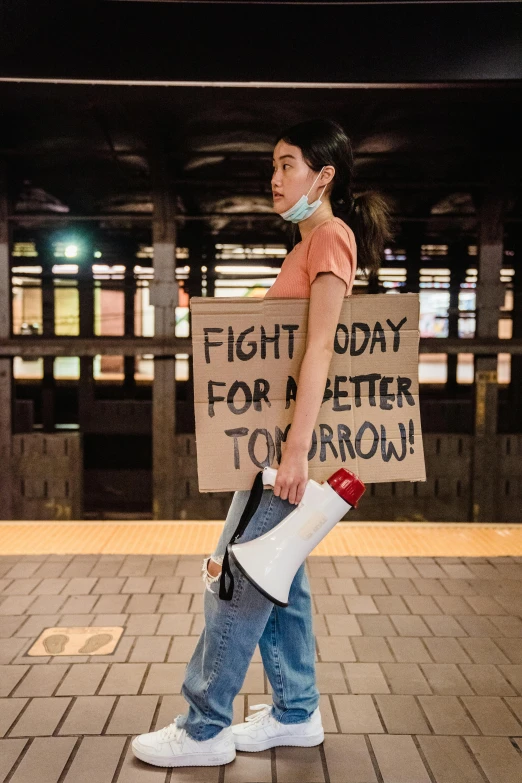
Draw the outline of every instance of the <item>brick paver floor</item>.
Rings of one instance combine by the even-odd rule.
[[[220,768],[155,769],[135,759],[129,747],[132,736],[164,726],[188,707],[180,692],[186,666],[203,626],[203,583],[199,580],[202,556],[94,555],[0,556],[0,782],[7,783],[170,783],[174,781],[221,783],[516,783],[522,782],[522,557],[467,558],[449,557],[310,557],[306,563],[313,594],[317,676],[325,734],[324,744],[314,748],[281,748],[255,754],[238,752],[235,762]],[[26,654],[44,628],[59,626],[120,626],[126,629],[112,656],[31,657]],[[257,647],[242,689],[234,702],[234,722],[243,721],[253,703],[270,702],[271,691]]]

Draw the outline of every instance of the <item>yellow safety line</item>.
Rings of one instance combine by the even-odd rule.
[[[174,554],[187,555],[212,553],[223,528],[223,521],[183,521],[134,522],[120,521],[0,522],[0,555],[29,554]],[[522,525],[455,523],[342,523],[337,524],[312,552],[312,556],[340,556],[344,555],[365,556],[522,556]]]

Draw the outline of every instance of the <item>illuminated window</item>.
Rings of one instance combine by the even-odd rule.
[[[95,380],[104,381],[115,381],[122,382],[124,379],[124,357],[119,355],[95,355],[93,363],[93,376]]]
[[[384,253],[386,261],[390,262],[391,261],[406,261],[406,253],[405,249],[399,248],[385,248]]]
[[[512,289],[506,289],[504,296],[504,301],[500,308],[501,311],[506,312],[512,311],[514,306],[514,294]]]
[[[188,265],[183,265],[185,266],[176,267],[175,270],[175,274],[176,280],[187,280],[190,272],[190,266]]]
[[[14,257],[38,257],[38,253],[34,242],[15,242],[11,254]]]
[[[511,319],[501,318],[498,322],[498,337],[501,339],[512,339],[513,323]]]
[[[41,267],[35,267],[39,272],[34,272],[34,276],[27,274],[12,276],[12,325],[14,334],[43,334],[42,296],[41,281],[37,276],[41,271]]]
[[[92,267],[93,278],[96,280],[123,280],[125,275],[126,267],[122,264],[109,265],[107,264],[93,264]]]
[[[79,323],[79,294],[76,281],[58,279],[54,278],[55,335],[63,335],[76,336],[80,334]]]
[[[229,284],[225,285],[223,281],[216,281],[216,284],[214,294],[215,297],[255,297],[264,298],[267,290],[270,286],[263,285],[261,281],[252,281],[252,283],[248,285],[235,285]]]
[[[509,384],[511,380],[511,355],[506,353],[499,353],[497,359],[497,375],[499,384]]]
[[[420,303],[420,333],[421,337],[448,337],[448,319],[449,297],[449,291],[421,290],[419,295]]]
[[[378,272],[379,281],[383,288],[390,292],[390,293],[397,289],[403,288],[406,282],[406,278],[407,272],[406,268],[400,267],[381,267]]]
[[[154,249],[152,245],[148,245],[140,244],[137,252],[136,253],[136,257],[142,259],[153,259],[154,255]],[[176,260],[183,260],[189,258],[189,249],[185,247],[176,247],[175,252],[176,256]]]
[[[458,354],[457,371],[457,382],[461,384],[472,384],[474,381],[474,367],[473,354],[464,353]],[[506,384],[510,383],[511,377],[511,358],[510,354],[504,353],[499,353],[497,360],[497,376],[499,384]]]
[[[514,268],[508,268],[502,267],[500,271],[501,282],[508,283],[512,283],[515,272]]]
[[[137,252],[136,253],[136,257],[142,259],[153,259],[153,246],[149,245],[151,246],[140,244]]]
[[[124,336],[124,291],[106,287],[102,288],[100,282],[96,280],[94,292],[94,333],[98,336]]]
[[[13,375],[15,380],[43,380],[43,358],[34,358],[15,356],[13,363]]]
[[[215,256],[218,261],[228,261],[236,263],[221,263],[216,265],[214,269],[216,277],[214,284],[214,297],[255,297],[263,298],[267,291],[271,287],[280,271],[280,264],[288,254],[285,245],[227,244],[217,244],[215,246]],[[202,295],[207,296],[206,267],[202,275]],[[269,261],[276,261],[276,265],[271,265]],[[252,262],[247,264],[243,261]]]
[[[420,280],[419,287],[422,289],[448,289],[450,285],[450,272],[449,268],[422,268],[419,270]]]
[[[248,265],[220,264],[215,267],[216,278],[214,296],[219,297],[258,297],[263,298],[277,277],[280,271],[279,267],[263,265]]]
[[[457,364],[456,379],[458,384],[472,384],[474,380],[474,363],[473,354],[469,353],[458,353]]]
[[[80,357],[72,357],[66,356],[64,357],[55,357],[53,364],[53,370],[54,378],[58,380],[78,380],[80,377]]]
[[[287,253],[286,247],[282,244],[274,245],[244,244],[215,244],[216,251],[215,256],[216,260],[228,260],[232,261],[249,260],[256,261],[272,259],[284,259]]]
[[[73,259],[78,258],[86,249],[75,239],[72,238],[66,241],[53,243],[53,253],[54,257],[59,258]]]
[[[145,337],[153,337],[155,332],[154,315],[154,306],[150,304],[150,283],[146,280],[138,280],[134,298],[134,332],[136,336]]]
[[[476,324],[475,310],[476,306],[476,293],[474,290],[464,289],[461,288],[458,299],[459,314],[458,325],[458,338],[472,338],[475,336]]]
[[[444,244],[421,244],[421,260],[427,260],[438,257],[446,256],[448,251],[448,245]]]
[[[446,383],[447,379],[447,354],[440,353],[432,354],[421,353],[419,363],[419,383]]]
[[[189,354],[176,354],[175,361],[175,381],[187,381],[189,378]]]
[[[135,380],[145,382],[154,380],[154,358],[153,354],[144,354],[135,356]]]
[[[175,318],[176,316],[175,331],[175,337],[190,337],[189,311],[189,307],[176,307]]]

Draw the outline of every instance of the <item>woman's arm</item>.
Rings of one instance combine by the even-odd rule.
[[[311,287],[309,305],[306,350],[301,363],[294,413],[274,488],[274,494],[293,503],[298,504],[302,498],[308,478],[308,462],[307,457],[311,444],[312,435],[323,398],[330,364],[333,353],[333,344],[338,322],[346,291],[346,282],[332,272],[318,273]]]

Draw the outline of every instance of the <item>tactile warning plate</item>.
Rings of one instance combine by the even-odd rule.
[[[26,654],[30,656],[44,656],[105,655],[113,653],[118,642],[123,632],[123,627],[93,627],[60,627],[46,628],[40,635]]]
[[[1,555],[51,554],[200,555],[208,554],[214,550],[224,525],[223,521],[185,521],[109,522],[72,521],[64,522],[0,522]],[[429,556],[485,557],[522,555],[522,525],[502,523],[466,523],[396,522],[339,522],[312,552],[310,556],[388,556],[392,557]]]

